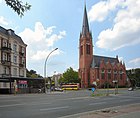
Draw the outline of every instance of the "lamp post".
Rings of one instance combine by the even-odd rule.
[[[46,93],[46,64],[48,59],[52,52],[53,52],[59,48],[56,48],[50,52],[46,58],[44,68],[44,89],[45,91],[44,92]]]

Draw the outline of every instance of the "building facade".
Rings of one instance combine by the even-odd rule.
[[[91,31],[89,29],[88,19],[87,14],[86,7],[85,5],[84,12],[83,23],[82,28],[82,32],[80,33],[79,46],[79,77],[81,80],[81,86],[82,88],[86,88],[93,84],[94,83],[98,83],[98,86],[101,87],[105,87],[107,83],[110,86],[114,86],[114,84],[118,83],[118,86],[125,86],[126,84],[126,71],[125,64],[118,60],[118,56],[114,57],[116,58],[96,55],[93,54],[93,50],[92,35]]]
[[[26,48],[27,46],[19,36],[15,34],[15,32],[11,29],[6,29],[0,26],[0,77],[2,81],[2,79],[6,78],[17,77],[23,78],[21,77],[26,77]],[[1,80],[0,85],[0,88],[9,88],[9,82],[2,82]]]

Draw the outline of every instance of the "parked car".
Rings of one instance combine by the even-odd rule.
[[[129,90],[127,91],[131,91],[135,90],[131,87],[127,89]]]
[[[56,87],[55,86],[54,91],[59,91],[63,92],[63,89],[59,88],[60,87]]]

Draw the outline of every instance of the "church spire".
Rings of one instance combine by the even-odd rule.
[[[87,33],[89,33],[89,27],[87,13],[86,6],[85,4],[84,13],[83,21],[82,30],[82,35],[85,36],[86,36]]]

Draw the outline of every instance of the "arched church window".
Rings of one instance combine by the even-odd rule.
[[[105,79],[105,74],[103,73],[101,73],[101,78],[104,79]]]
[[[101,69],[101,78],[104,79],[105,79],[105,69],[103,69],[105,68]]]
[[[83,55],[83,46],[80,46],[80,55]]]
[[[86,44],[86,54],[90,54],[90,45],[88,44]]]
[[[101,73],[105,73],[105,69],[103,68],[101,71]]]
[[[122,80],[123,77],[122,76],[123,72],[121,68],[120,73],[120,79]]]
[[[117,80],[117,70],[115,68],[114,73],[114,80]]]

